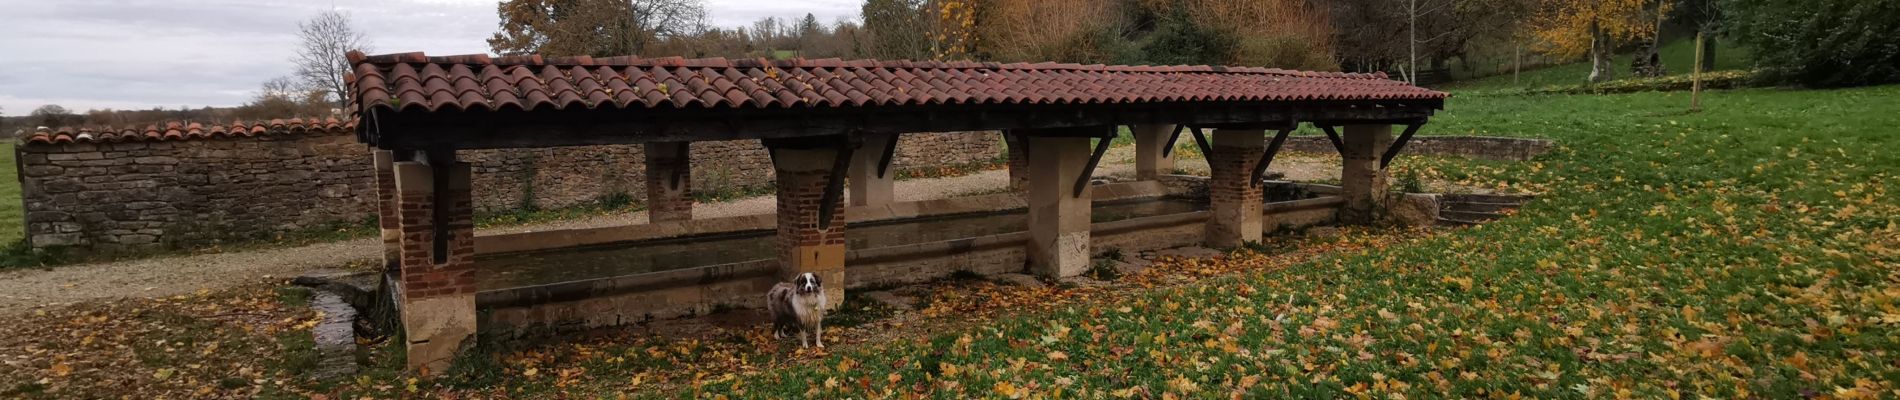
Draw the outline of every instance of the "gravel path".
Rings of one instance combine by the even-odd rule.
[[[41,307],[57,306],[92,300],[127,297],[162,297],[224,288],[269,279],[291,277],[313,269],[377,262],[380,258],[380,240],[370,238],[295,247],[142,259],[0,272],[0,317]],[[1001,191],[1007,186],[1008,172],[999,168],[958,177],[898,181],[895,185],[897,201],[913,201]],[[549,222],[480,230],[480,235],[639,224],[647,221],[644,211],[578,220]],[[1337,158],[1294,155],[1275,161],[1272,170],[1284,172],[1293,180],[1337,179]],[[777,200],[768,195],[726,202],[695,205],[695,218],[702,218],[772,213]],[[1126,177],[1133,175],[1132,146],[1112,149],[1097,174]],[[1178,170],[1205,175],[1207,165],[1198,159],[1179,161]]]

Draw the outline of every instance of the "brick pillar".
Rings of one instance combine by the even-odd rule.
[[[692,220],[693,199],[691,195],[691,171],[690,142],[666,142],[644,144],[646,176],[646,183],[649,223],[669,221]]]
[[[1211,153],[1207,157],[1211,171],[1209,186],[1211,215],[1207,222],[1205,239],[1208,246],[1218,248],[1236,247],[1250,241],[1259,241],[1262,236],[1264,203],[1263,188],[1251,182],[1253,168],[1264,153],[1264,132],[1260,130],[1242,130],[1216,129],[1211,136]]]
[[[1379,164],[1379,159],[1392,141],[1391,125],[1350,125],[1344,127],[1343,137],[1344,145],[1342,176],[1342,194],[1345,198],[1345,202],[1338,214],[1340,222],[1350,224],[1372,224],[1382,209],[1387,189],[1387,173]]]
[[[372,151],[372,155],[378,199],[378,215],[380,231],[384,247],[384,270],[392,272],[400,271],[401,250],[400,241],[401,237],[398,196],[394,173],[395,157],[391,151],[378,149]]]
[[[1027,144],[1021,135],[1008,131],[1003,131],[1008,159],[1007,164],[1009,176],[1009,186],[1011,190],[1021,192],[1025,189],[1029,181],[1028,162],[1025,158],[1026,154],[1025,148]]]
[[[835,167],[837,150],[832,148],[814,149],[776,148],[772,153],[776,176],[777,198],[777,232],[781,277],[785,281],[800,273],[815,272],[823,282],[828,300],[832,306],[844,303],[845,220],[843,216],[843,193],[834,198],[834,208],[828,228],[821,228],[820,208],[832,171]]]
[[[399,197],[401,264],[401,319],[405,331],[408,369],[428,375],[446,371],[451,361],[474,343],[476,330],[475,295],[476,291],[473,236],[470,163],[456,162],[451,157],[447,160],[432,160],[436,165],[410,161],[394,163],[395,184]]]
[[[1136,141],[1136,176],[1138,180],[1151,180],[1158,179],[1160,175],[1173,173],[1175,164],[1174,154],[1162,155],[1162,150],[1168,146],[1168,141],[1175,129],[1175,125],[1137,125],[1130,127]]]
[[[872,206],[889,204],[894,201],[895,167],[890,168],[882,177],[878,173],[878,169],[883,160],[883,152],[887,145],[899,139],[896,134],[874,135],[865,137],[861,147],[853,153],[848,173],[849,189],[849,205],[854,206]]]
[[[1073,192],[1075,183],[1082,173],[1091,151],[1089,138],[1083,137],[1050,137],[1028,136],[1021,141],[1027,144],[1026,159],[1030,163],[1027,196],[1029,202],[1028,223],[1031,236],[1028,247],[1030,272],[1044,277],[1055,278],[1077,276],[1087,271],[1090,257],[1090,189],[1086,187],[1079,197]]]

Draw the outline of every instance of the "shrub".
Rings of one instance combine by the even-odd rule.
[[[1727,34],[1751,49],[1766,78],[1779,82],[1822,87],[1850,86],[1900,82],[1900,40],[1893,36],[1900,31],[1900,0],[1726,0]]]

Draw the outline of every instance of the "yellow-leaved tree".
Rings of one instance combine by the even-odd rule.
[[[1541,4],[1528,27],[1539,42],[1537,50],[1553,57],[1568,59],[1589,56],[1592,64],[1589,80],[1593,83],[1609,80],[1613,75],[1610,58],[1618,44],[1640,39],[1652,39],[1657,32],[1658,14],[1668,12],[1668,2],[1660,0],[1540,0]]]

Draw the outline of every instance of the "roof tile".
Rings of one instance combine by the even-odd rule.
[[[339,135],[352,134],[356,127],[356,120],[341,120],[331,117],[323,119],[310,118],[276,119],[268,121],[235,122],[228,124],[209,124],[187,121],[175,121],[138,127],[115,128],[110,126],[42,127],[22,138],[25,144],[106,143],[158,141],[192,140],[218,138],[245,138],[263,135]]]
[[[709,107],[770,108],[809,107],[847,108],[874,105],[974,104],[1109,104],[1194,101],[1441,100],[1448,94],[1387,79],[1384,74],[1294,71],[1258,67],[1081,65],[1069,63],[1000,63],[816,59],[775,60],[706,58],[568,57],[463,55],[431,57],[419,52],[368,56],[353,52],[349,59],[356,64],[349,81],[355,94],[355,113],[377,108],[407,112],[453,110],[603,108],[686,108]]]

